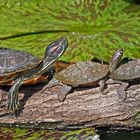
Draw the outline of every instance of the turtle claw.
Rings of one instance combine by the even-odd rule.
[[[7,109],[13,111],[18,110],[19,109],[19,105],[18,98],[13,96],[9,96],[9,100]],[[12,95],[11,93],[10,95]],[[10,92],[9,91],[9,93],[10,93]],[[13,95],[14,95],[14,94],[13,93]]]
[[[7,109],[13,111],[20,109],[19,108],[19,102],[17,101],[13,102],[9,102],[8,105]]]

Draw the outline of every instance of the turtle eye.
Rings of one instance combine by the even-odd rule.
[[[54,59],[57,58],[63,54],[63,53],[66,49],[68,45],[68,42],[66,38],[62,38],[50,44],[47,48],[45,52],[45,57],[49,57],[52,58],[53,56]]]

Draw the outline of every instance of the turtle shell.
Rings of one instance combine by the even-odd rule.
[[[121,81],[130,80],[140,79],[140,59],[134,59],[129,61],[128,61],[125,63],[120,64],[118,68],[113,72],[111,73],[110,77],[117,80],[123,80]]]
[[[25,71],[25,70],[38,64],[39,62],[39,60],[32,55],[28,53],[22,51],[6,48],[0,48],[0,83],[1,85],[6,84],[6,82],[11,80],[15,78],[16,76],[17,71]]]
[[[71,85],[74,86],[84,85],[88,85],[95,83],[101,79],[106,76],[109,71],[108,69],[108,65],[101,64],[96,62],[89,61],[83,62],[78,62],[72,65],[71,65],[65,69],[55,74],[55,78],[65,84]]]

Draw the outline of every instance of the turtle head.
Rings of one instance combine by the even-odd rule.
[[[62,55],[65,51],[68,45],[68,42],[66,38],[62,38],[58,40],[53,42],[50,44],[48,46],[45,52],[45,58],[50,59],[50,61],[54,61],[60,57],[61,55],[62,57]]]
[[[113,55],[110,61],[109,65],[109,69],[111,73],[117,68],[122,58],[123,54],[123,49],[121,48],[117,50]]]
[[[68,42],[66,38],[62,38],[58,40],[53,42],[50,44],[48,46],[45,52],[45,56],[41,63],[40,62],[39,66],[36,66],[40,68],[41,66],[41,71],[40,69],[38,73],[44,73],[48,67],[49,68],[59,57],[61,57],[67,48],[68,46]]]

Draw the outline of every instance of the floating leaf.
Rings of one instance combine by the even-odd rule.
[[[95,129],[93,128],[88,128],[76,130],[70,131],[66,131],[50,130],[33,129],[18,128],[10,127],[12,128],[4,127],[0,127],[0,139],[3,140],[8,140],[13,139],[18,140],[23,139],[21,140],[25,139],[24,140],[26,139],[31,140],[35,139],[40,140],[55,140],[60,139],[58,140],[63,140],[67,139],[65,140],[71,139],[73,140],[86,139],[84,140],[89,139],[94,139],[94,137],[98,137],[99,136],[95,133]]]
[[[140,5],[133,4],[133,0],[117,0],[119,1],[111,0],[64,0],[66,1],[60,0],[42,0],[38,1],[34,0],[6,0],[4,1],[0,0],[0,26],[1,24],[0,32],[1,46],[13,47],[19,50],[19,48],[33,53],[39,56],[43,56],[43,52],[46,46],[52,41],[60,37],[64,36],[68,38],[69,42],[69,48],[63,57],[64,60],[69,60],[74,61],[91,59],[94,57],[101,58],[105,60],[109,60],[113,52],[118,48],[123,48],[125,51],[125,55],[131,57],[139,57],[140,47]]]

